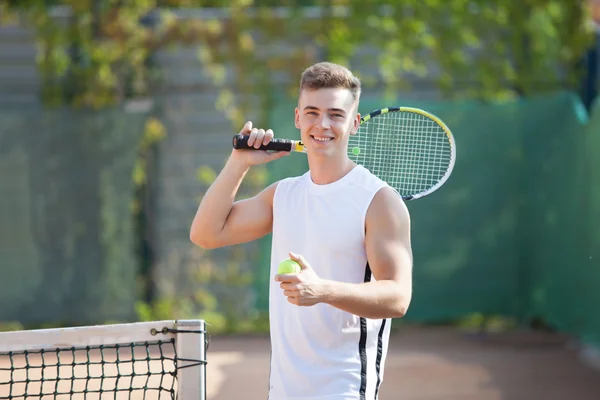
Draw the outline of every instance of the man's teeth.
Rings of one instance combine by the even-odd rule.
[[[313,135],[313,139],[318,140],[316,141],[324,142],[329,141],[333,138],[328,137],[324,138],[314,137]]]

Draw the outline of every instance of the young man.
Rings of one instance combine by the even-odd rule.
[[[407,209],[398,193],[347,156],[348,137],[358,131],[360,118],[358,108],[361,91],[360,81],[346,68],[332,63],[317,63],[304,71],[301,78],[298,105],[295,111],[295,124],[307,149],[309,171],[300,176],[287,178],[273,184],[253,198],[234,202],[237,191],[249,167],[277,159],[288,154],[234,149],[225,166],[202,200],[192,224],[190,236],[194,243],[205,248],[214,248],[252,241],[272,232],[271,273],[274,277],[270,287],[270,329],[272,346],[269,400],[295,399],[299,400],[376,399],[383,376],[391,319],[405,316],[412,294],[412,254],[410,240],[410,221]],[[240,132],[249,136],[248,143],[256,148],[274,138],[271,130],[255,129],[249,121]],[[276,275],[278,264],[288,256],[299,262],[303,270],[297,275]]]

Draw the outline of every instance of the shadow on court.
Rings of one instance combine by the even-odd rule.
[[[538,333],[518,333],[496,334],[485,337],[471,336],[446,328],[430,328],[408,327],[392,335],[385,374],[380,393],[380,400],[529,400],[536,399],[555,400],[590,400],[600,398],[600,372],[582,363],[577,351],[571,347],[568,338],[558,335]],[[269,373],[269,337],[213,337],[209,348],[207,376],[209,400],[266,399]]]

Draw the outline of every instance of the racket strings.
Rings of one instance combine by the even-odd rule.
[[[451,163],[452,153],[451,143],[440,125],[433,120],[423,115],[412,112],[390,112],[375,117],[361,126],[358,133],[350,137],[349,150],[358,147],[360,151],[353,159],[395,188],[403,195],[412,195],[424,192],[436,185],[447,172]]]

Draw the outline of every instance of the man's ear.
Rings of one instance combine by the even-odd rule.
[[[353,124],[353,129],[351,132],[351,134],[355,134],[357,133],[360,126],[360,124],[361,116],[358,112],[354,119]]]
[[[299,120],[299,111],[297,106],[295,109],[295,127],[298,129],[300,129]]]

